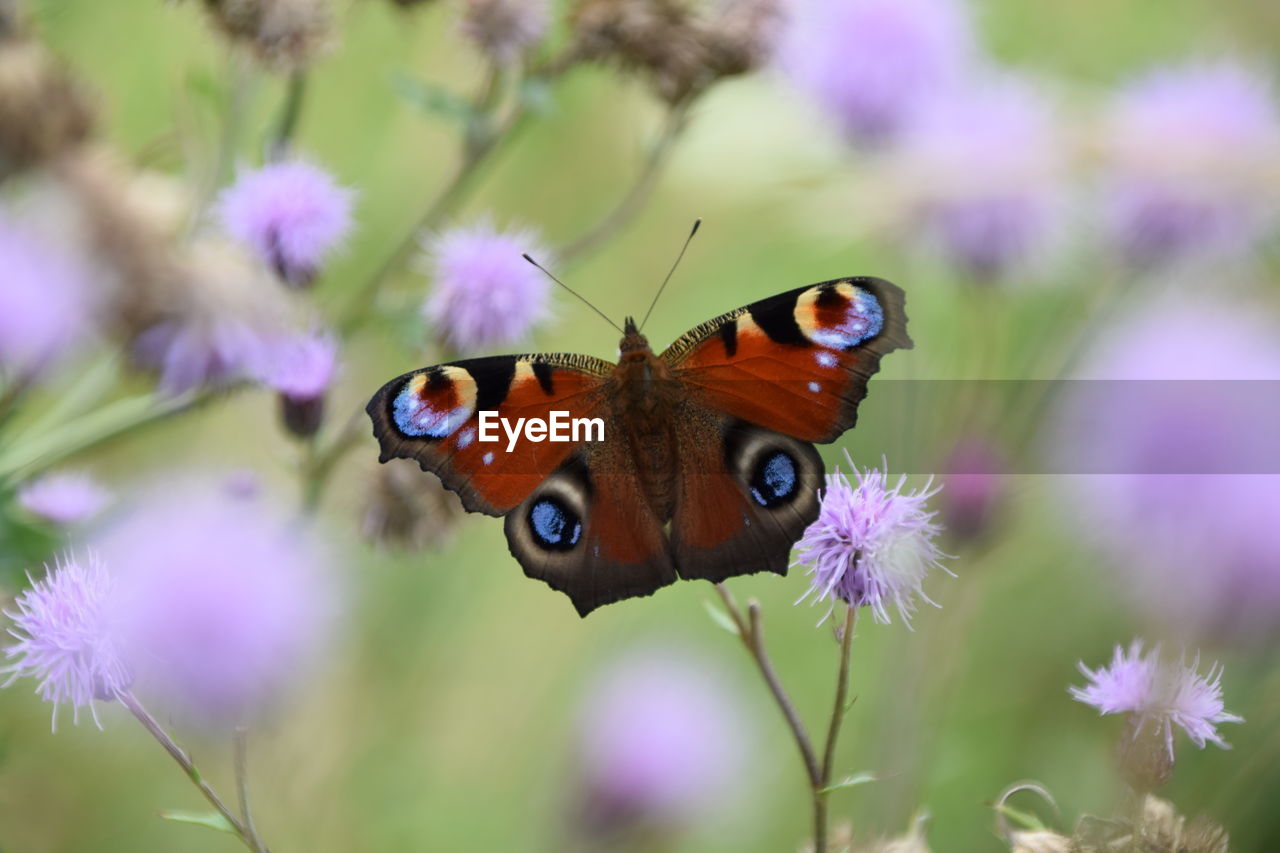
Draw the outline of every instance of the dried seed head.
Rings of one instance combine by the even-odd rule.
[[[449,541],[462,515],[462,507],[456,495],[444,489],[438,478],[424,474],[409,460],[395,459],[377,467],[367,498],[361,530],[367,540],[383,546],[412,550],[443,545]]]
[[[1136,715],[1131,715],[1121,736],[1116,745],[1116,760],[1122,776],[1135,791],[1150,792],[1162,787],[1171,777],[1174,765],[1174,754],[1169,750],[1162,728]]]
[[[88,100],[78,84],[58,61],[38,42],[20,37],[0,37],[0,180],[16,172],[39,165],[80,144],[89,136],[93,125],[93,117]]]
[[[768,56],[781,14],[778,0],[727,0],[711,10],[680,0],[581,0],[571,14],[578,55],[587,60],[614,62],[625,70],[643,73],[662,99],[673,104],[689,99],[724,77],[742,74],[759,66]]]
[[[245,45],[262,64],[274,70],[291,71],[307,66],[330,47],[332,39],[332,15],[328,0],[204,0],[204,4],[218,28],[232,41]]]
[[[1021,831],[1011,833],[1009,839],[1011,853],[1074,853],[1071,839],[1047,830]]]

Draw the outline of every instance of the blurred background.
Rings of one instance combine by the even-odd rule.
[[[1072,700],[1066,689],[1137,636],[1222,663],[1230,751],[1181,742],[1165,795],[1186,815],[1207,814],[1230,830],[1233,850],[1280,850],[1280,669],[1280,481],[1265,395],[1280,376],[1276,225],[1280,189],[1280,109],[1274,84],[1280,13],[1275,3],[1178,0],[765,3],[608,0],[550,3],[271,0],[107,3],[0,2],[0,232],[0,507],[0,564],[7,603],[68,548],[100,554],[112,572],[194,565],[240,584],[219,588],[228,625],[301,625],[296,632],[234,629],[240,652],[191,658],[198,708],[156,690],[153,709],[220,791],[234,791],[229,729],[208,707],[269,649],[270,699],[252,716],[249,778],[258,829],[274,850],[799,850],[811,833],[806,777],[784,723],[741,644],[707,615],[713,588],[691,581],[578,618],[564,596],[522,576],[495,519],[468,515],[411,463],[380,466],[362,406],[393,375],[451,357],[560,350],[612,358],[619,335],[580,302],[486,253],[532,250],[611,318],[643,313],[695,217],[704,224],[645,330],[657,349],[707,318],[793,287],[855,273],[882,276],[905,288],[914,349],[888,356],[852,431],[822,454],[942,483],[936,509],[954,578],[936,573],[912,627],[861,620],[853,649],[852,706],[838,750],[838,776],[872,772],[878,780],[832,794],[831,815],[861,842],[905,832],[922,813],[930,850],[1004,850],[991,805],[1011,782],[1033,778],[1054,794],[1060,812],[1025,803],[1066,832],[1081,814],[1116,815],[1124,794],[1112,753],[1124,724]],[[0,694],[0,849],[9,850],[234,850],[234,838],[156,817],[203,803],[166,754],[115,701],[50,733],[49,708],[24,677]],[[826,726],[839,650],[800,569],[728,582],[736,596],[760,600],[775,666],[808,725]],[[282,377],[243,354],[288,331],[323,341],[329,362]],[[1254,380],[1240,408],[1198,402],[1196,382],[1147,398],[1122,384],[1083,387],[1069,380]],[[245,182],[264,168],[300,160],[320,171],[280,185],[256,202]],[[306,216],[311,193],[333,221],[290,242],[261,223]],[[185,630],[203,616],[186,587],[154,607]],[[298,567],[298,590],[262,577],[280,562]],[[217,501],[256,501],[247,516],[209,507]],[[89,477],[49,497],[51,476]]]

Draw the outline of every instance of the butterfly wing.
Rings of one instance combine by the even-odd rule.
[[[604,383],[615,366],[586,356],[555,354],[487,357],[434,366],[404,374],[381,387],[367,406],[381,450],[381,462],[398,456],[416,460],[424,470],[438,474],[446,487],[458,493],[468,510],[504,517],[509,548],[526,573],[567,594],[582,615],[605,603],[650,593],[676,579],[669,542],[643,495],[633,462],[615,427]],[[599,418],[604,426],[604,441],[534,442],[522,436],[511,451],[501,428],[499,442],[481,442],[481,411],[492,411],[512,424],[519,418],[549,419],[553,411],[567,412],[569,418]]]
[[[883,279],[863,277],[834,280],[786,292],[722,315],[698,326],[671,345],[662,355],[694,398],[710,409],[804,441],[829,443],[854,426],[858,404],[866,396],[868,379],[878,370],[881,357],[895,349],[912,347],[907,333],[903,291]]]
[[[681,419],[678,497],[671,525],[672,548],[681,577],[719,581],[735,575],[767,570],[786,575],[791,547],[819,512],[818,493],[825,467],[811,442],[831,442],[855,424],[857,404],[866,396],[868,379],[878,370],[880,358],[894,349],[910,347],[902,290],[881,279],[855,278],[830,281],[780,294],[718,317],[692,330],[662,353],[686,391],[693,414]]]
[[[566,411],[573,417],[602,417],[608,414],[601,388],[613,365],[585,356],[566,354],[496,356],[459,361],[412,371],[387,382],[373,397],[367,407],[380,448],[380,462],[397,457],[414,459],[423,470],[438,474],[446,488],[458,493],[466,509],[500,517],[519,505],[582,444],[519,440],[511,453],[501,426],[496,429],[499,441],[483,441],[479,412],[492,411],[513,424],[520,418],[549,418],[552,411]]]

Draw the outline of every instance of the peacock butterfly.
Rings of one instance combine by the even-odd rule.
[[[385,384],[367,404],[383,462],[398,457],[413,459],[458,494],[467,510],[502,517],[510,550],[527,574],[567,594],[581,616],[606,603],[650,594],[680,578],[713,581],[764,570],[786,575],[792,544],[817,515],[824,467],[813,443],[830,443],[855,424],[856,411],[883,354],[910,346],[902,290],[882,279],[860,277],[833,280],[785,292],[701,323],[657,356],[630,317],[626,321],[617,365],[581,354],[522,354],[462,360],[412,371]],[[520,441],[508,452],[506,442],[480,441],[481,413],[494,411],[509,422],[563,413],[604,423],[603,441]]]

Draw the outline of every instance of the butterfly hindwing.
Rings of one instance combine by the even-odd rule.
[[[479,411],[493,411],[513,424],[520,418],[549,418],[551,411],[566,411],[572,417],[607,417],[600,386],[613,365],[587,356],[560,354],[498,356],[452,362],[406,373],[382,386],[367,406],[384,461],[395,457],[412,458],[425,470],[439,474],[444,485],[458,494],[467,510],[502,516],[518,505],[580,445],[564,442],[519,440],[511,453],[502,427],[497,427],[498,442],[481,441]]]
[[[910,348],[902,290],[885,280],[865,277],[833,280],[779,294],[703,323],[672,344],[662,355],[696,399],[710,409],[805,441],[829,443],[855,424],[857,404],[866,396],[868,379],[878,370],[880,357],[897,348]]]

